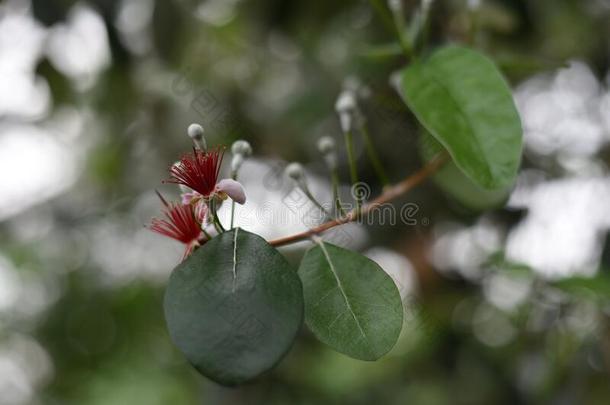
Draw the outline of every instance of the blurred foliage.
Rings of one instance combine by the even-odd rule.
[[[393,181],[419,167],[417,125],[388,83],[388,75],[405,64],[384,16],[374,11],[373,3],[385,10],[384,1],[325,1],[151,0],[152,19],[142,30],[145,46],[133,47],[115,23],[122,8],[141,0],[90,0],[86,3],[100,14],[107,29],[112,61],[90,88],[83,88],[43,57],[35,70],[49,83],[54,110],[75,105],[87,119],[83,129],[84,168],[75,186],[59,197],[0,224],[0,250],[26,278],[49,282],[54,295],[50,298],[33,288],[27,299],[34,303],[45,298],[51,303],[41,316],[22,321],[17,314],[0,318],[0,343],[14,335],[35,337],[53,362],[49,379],[40,385],[39,404],[357,404],[607,404],[610,399],[610,344],[608,303],[610,286],[605,268],[596,278],[548,282],[518,263],[508,263],[498,254],[481,267],[493,277],[502,277],[525,289],[527,298],[509,309],[495,305],[477,280],[435,272],[423,253],[433,241],[432,227],[371,227],[370,238],[409,256],[415,267],[421,290],[409,305],[400,341],[392,353],[377,363],[354,361],[319,344],[305,328],[292,351],[277,368],[255,383],[236,389],[222,388],[200,377],[172,346],[165,327],[161,302],[166,275],[147,277],[146,249],[141,252],[140,263],[107,271],[95,257],[96,229],[120,231],[129,226],[139,230],[146,219],[133,214],[165,175],[165,168],[190,146],[183,130],[192,121],[205,121],[210,143],[230,144],[234,139],[248,138],[257,155],[288,160],[319,161],[314,142],[320,135],[341,133],[332,106],[346,76],[357,74],[373,92],[364,106],[373,138]],[[585,60],[600,77],[610,69],[610,29],[608,3],[600,0],[484,0],[474,43],[497,60],[513,84],[536,73],[561,67],[568,59]],[[426,52],[441,43],[468,41],[470,20],[465,0],[439,0],[433,3]],[[442,194],[432,182],[408,196],[422,207],[421,215],[438,222],[447,219],[465,224],[476,224],[480,213]],[[48,28],[66,21],[76,1],[33,0],[33,15]],[[516,225],[523,216],[519,211],[498,208],[492,212],[505,229]],[[359,145],[363,179],[380,189]],[[117,241],[116,250],[138,238],[135,231]],[[43,237],[18,237],[33,228]],[[536,160],[526,155],[524,167],[535,166]],[[343,179],[348,177],[347,165],[341,165]],[[325,174],[320,163],[311,170]],[[409,11],[417,2],[404,2]]]

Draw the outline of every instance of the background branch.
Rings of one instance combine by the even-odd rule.
[[[442,153],[430,161],[418,171],[397,184],[386,187],[383,193],[370,202],[362,206],[360,210],[356,209],[351,211],[346,215],[340,218],[326,222],[320,225],[303,232],[269,241],[272,246],[283,246],[301,241],[322,233],[337,226],[351,222],[355,220],[360,216],[365,215],[374,210],[378,207],[406,193],[421,183],[441,168],[444,163],[449,159],[447,153]]]

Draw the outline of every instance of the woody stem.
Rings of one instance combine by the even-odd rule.
[[[355,221],[359,217],[365,215],[374,210],[378,207],[406,193],[421,183],[429,177],[438,171],[449,158],[445,152],[436,156],[417,172],[407,177],[399,183],[386,187],[383,193],[369,203],[362,206],[351,211],[346,215],[336,219],[327,222],[303,232],[269,241],[272,246],[283,246],[301,241],[322,233],[337,226]]]

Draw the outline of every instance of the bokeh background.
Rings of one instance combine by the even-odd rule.
[[[432,2],[426,49],[449,42],[471,42],[494,58],[512,85],[525,130],[524,163],[515,188],[505,193],[480,193],[459,180],[428,182],[397,203],[417,205],[413,223],[379,226],[349,226],[332,237],[371,256],[395,278],[405,302],[406,322],[398,345],[386,358],[374,363],[356,361],[327,349],[304,328],[292,351],[276,369],[238,390],[219,387],[197,374],[170,343],[162,313],[163,288],[169,274],[182,255],[181,247],[143,228],[159,209],[155,187],[175,198],[176,189],[162,184],[168,166],[191,146],[184,130],[193,121],[205,125],[208,143],[229,145],[240,137],[252,143],[256,156],[247,162],[242,175],[250,201],[237,212],[241,226],[273,238],[311,225],[285,201],[293,187],[281,173],[288,160],[306,163],[311,188],[322,201],[329,198],[328,176],[314,141],[323,134],[342,141],[333,103],[345,82],[358,76],[368,96],[361,102],[373,139],[393,180],[398,180],[420,167],[417,125],[387,81],[391,73],[405,65],[388,24],[388,9],[384,1],[268,0],[5,0],[0,3],[0,405],[43,404],[479,404],[610,404],[610,170],[610,0],[439,0]],[[376,194],[380,188],[358,144],[362,175]],[[296,263],[307,244],[283,250]],[[407,14],[418,8],[418,0],[403,1]],[[344,153],[340,153],[342,178],[348,180]]]

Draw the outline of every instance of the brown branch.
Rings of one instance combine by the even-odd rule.
[[[301,241],[322,233],[334,227],[354,221],[360,216],[366,215],[380,206],[406,193],[422,182],[441,168],[448,159],[447,153],[443,153],[430,161],[418,171],[396,184],[385,188],[383,193],[369,203],[363,205],[359,213],[355,210],[353,210],[343,217],[329,221],[303,232],[269,241],[272,246],[282,246]]]

